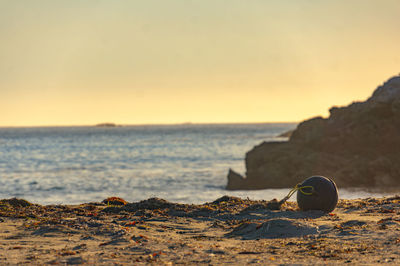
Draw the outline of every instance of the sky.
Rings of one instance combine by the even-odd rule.
[[[376,87],[389,78],[400,73],[400,0],[339,0],[335,1],[301,0],[151,0],[141,1],[115,0],[111,1],[93,0],[80,1],[66,0],[0,0],[0,126],[90,125],[105,122],[121,124],[228,123],[271,122],[298,122],[318,115],[327,116],[330,106],[340,106],[368,98]]]

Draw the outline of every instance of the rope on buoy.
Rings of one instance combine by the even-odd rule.
[[[290,192],[289,192],[287,196],[285,196],[280,202],[279,200],[279,205],[281,205],[287,201],[296,191],[300,191],[300,193],[301,193],[308,196],[313,195],[314,191],[314,187],[312,186],[299,186],[302,184],[298,183],[295,187],[294,186]],[[304,189],[311,189],[311,192],[305,192]]]

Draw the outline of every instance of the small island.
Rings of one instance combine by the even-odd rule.
[[[114,123],[107,122],[105,123],[100,123],[95,125],[95,127],[105,127],[109,128],[114,127],[121,127],[121,126]]]

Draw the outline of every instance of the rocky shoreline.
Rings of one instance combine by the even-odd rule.
[[[246,154],[246,178],[231,170],[229,171],[227,189],[232,190],[276,188],[292,187],[296,184],[309,176],[316,175],[328,176],[334,179],[338,187],[346,187],[391,188],[400,186],[400,75],[390,79],[376,89],[371,97],[364,102],[355,102],[345,107],[331,107],[329,118],[316,117],[303,122],[291,133],[288,142],[265,142],[255,147]]]
[[[139,202],[130,203],[118,198],[111,198],[98,202],[75,205],[50,205],[44,206],[17,199],[0,200],[0,261],[1,265],[28,264],[85,264],[108,265],[155,264],[159,265],[188,264],[230,264],[241,265],[253,263],[270,264],[317,264],[321,263],[340,264],[344,263],[359,264],[374,264],[381,263],[398,264],[400,260],[400,196],[354,200],[340,200],[336,209],[331,213],[316,211],[303,212],[298,210],[295,202],[287,202],[277,210],[274,201],[256,201],[225,196],[212,202],[199,205],[173,203],[157,198],[153,198]]]

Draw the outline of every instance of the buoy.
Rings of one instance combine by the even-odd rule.
[[[297,194],[297,202],[299,207],[302,211],[313,210],[321,210],[326,212],[330,212],[334,210],[337,204],[338,200],[338,192],[337,187],[335,183],[332,179],[322,176],[313,176],[308,178],[300,184],[298,185]]]

